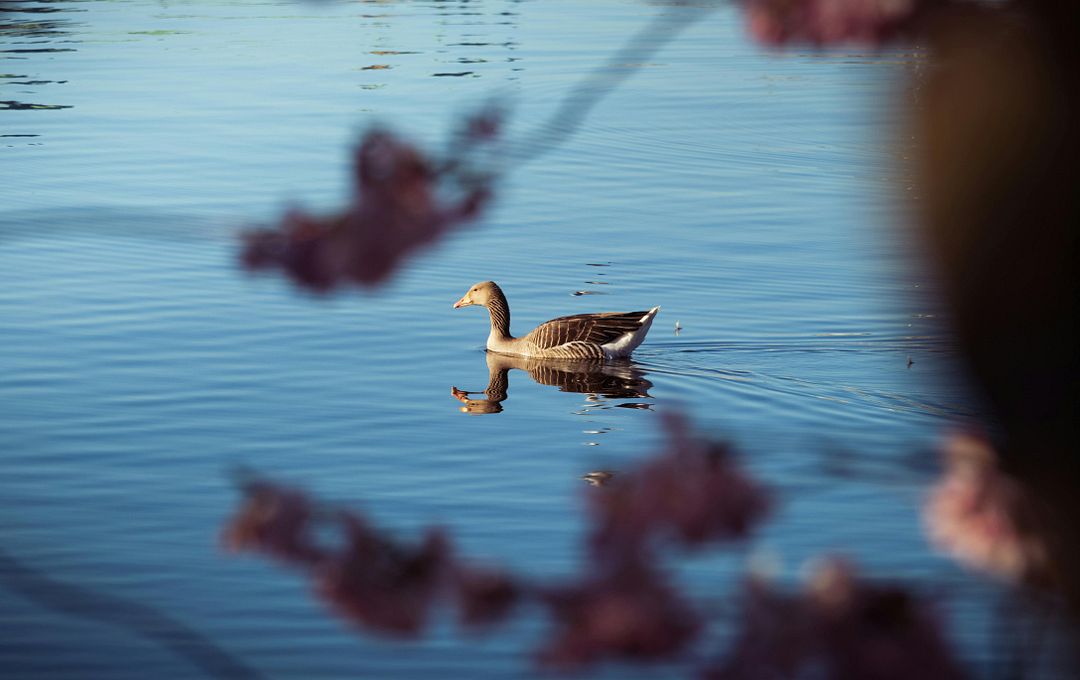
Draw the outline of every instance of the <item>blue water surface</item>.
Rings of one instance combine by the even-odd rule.
[[[925,546],[917,510],[934,462],[928,451],[944,428],[971,413],[904,229],[902,149],[894,127],[912,54],[768,52],[747,40],[738,8],[671,8],[644,2],[295,2],[291,0],[40,0],[4,3],[0,41],[0,443],[0,522],[4,553],[40,576],[149,608],[198,633],[260,673],[273,678],[500,678],[527,675],[544,623],[531,611],[489,636],[460,636],[447,616],[420,642],[392,642],[362,634],[326,611],[302,576],[263,559],[227,556],[217,534],[239,497],[227,471],[240,464],[361,510],[407,537],[436,522],[449,528],[463,553],[552,581],[575,573],[582,559],[582,473],[624,467],[660,446],[659,413],[682,408],[700,428],[736,443],[743,465],[777,493],[778,512],[747,546],[709,558],[670,557],[697,591],[724,598],[752,554],[773,554],[785,579],[817,555],[845,554],[868,573],[928,587],[951,584],[947,621],[965,659],[987,658],[984,615],[991,595]],[[564,143],[507,176],[487,217],[410,262],[385,288],[316,298],[273,276],[250,276],[237,266],[237,234],[296,205],[331,211],[349,197],[351,148],[363,130],[378,123],[437,151],[460,116],[495,96],[511,109],[508,135],[523,139],[552,116],[564,94],[661,12],[700,12],[700,19],[658,52],[614,66],[632,71]],[[651,385],[646,396],[621,398],[563,391],[514,370],[500,414],[466,415],[449,388],[483,391],[488,384],[483,311],[450,309],[469,284],[497,280],[510,298],[518,333],[550,317],[579,312],[663,308],[635,363]],[[203,672],[158,640],[35,599],[9,568],[0,582],[0,676],[15,678],[183,678]],[[609,677],[666,677],[679,669],[609,667]]]

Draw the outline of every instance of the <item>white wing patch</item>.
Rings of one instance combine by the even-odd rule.
[[[604,352],[605,358],[610,359],[626,357],[638,346],[642,343],[660,307],[658,306],[653,308],[640,319],[641,327],[635,331],[623,334],[616,339],[601,346]]]

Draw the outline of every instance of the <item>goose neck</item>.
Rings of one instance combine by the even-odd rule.
[[[508,304],[505,298],[500,291],[496,290],[486,305],[490,315],[491,330],[490,337],[492,339],[503,341],[511,339],[510,330],[510,312]]]

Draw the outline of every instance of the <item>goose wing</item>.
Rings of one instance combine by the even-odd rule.
[[[541,324],[523,338],[541,349],[550,349],[574,342],[584,342],[602,345],[612,342],[625,335],[639,330],[649,311],[634,311],[636,312],[616,313],[583,314],[560,317]]]

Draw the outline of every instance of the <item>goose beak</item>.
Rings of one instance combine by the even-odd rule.
[[[463,296],[463,297],[453,304],[453,308],[457,309],[462,307],[471,305],[472,303],[467,296]]]

